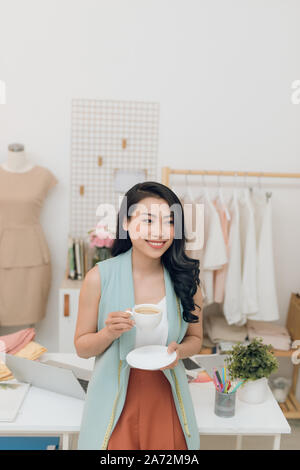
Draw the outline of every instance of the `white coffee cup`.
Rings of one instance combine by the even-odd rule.
[[[127,313],[130,313],[136,324],[139,328],[148,329],[152,329],[156,327],[160,322],[162,318],[162,309],[155,304],[148,304],[138,304],[134,306],[132,310],[126,310]],[[150,313],[145,313],[148,311]]]

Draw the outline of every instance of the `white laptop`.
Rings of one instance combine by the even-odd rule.
[[[34,386],[46,389],[54,392],[71,396],[80,399],[85,400],[86,396],[86,392],[72,370],[61,367],[58,367],[40,362],[16,356],[9,354],[5,354],[5,361],[7,366],[12,372],[14,376],[18,381],[28,383]]]
[[[197,354],[190,357],[195,362],[200,366],[204,368],[210,377],[213,377],[214,369],[215,367],[219,372],[221,371],[223,366],[226,365],[225,358],[228,356],[225,354],[220,355],[218,354],[205,355]]]

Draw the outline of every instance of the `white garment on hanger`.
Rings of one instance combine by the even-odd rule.
[[[253,314],[258,311],[257,292],[257,277],[256,254],[256,233],[255,226],[254,211],[250,197],[249,188],[245,188],[244,195],[239,200],[240,222],[241,251],[242,261],[242,283],[241,288],[242,290],[241,307],[243,315]]]
[[[226,203],[223,197],[217,197],[214,203],[216,207],[219,214],[223,235],[227,253],[227,259],[229,259],[229,248],[228,244],[229,238],[230,217],[230,213]],[[215,271],[214,274],[214,300],[216,303],[223,304],[224,300],[225,283],[227,272],[228,262],[222,268]]]
[[[162,300],[156,304],[163,309],[162,321],[152,330],[142,329],[135,325],[136,331],[136,335],[135,348],[148,345],[167,345],[168,331],[168,324],[166,302],[166,295]]]
[[[227,251],[224,239],[219,215],[216,208],[210,199],[207,190],[205,190],[204,205],[204,235],[205,233],[203,262],[204,278],[205,290],[206,294],[205,305],[210,304],[214,302],[213,271],[219,269],[225,265],[228,260],[227,255]]]
[[[275,278],[274,259],[272,233],[272,210],[271,197],[267,201],[265,194],[256,192],[252,197],[255,213],[255,218],[257,226],[256,234],[257,236],[257,286],[258,310],[256,314],[247,316],[252,320],[267,321],[275,321],[279,319],[279,314]]]
[[[246,323],[246,317],[242,312],[241,306],[242,298],[241,292],[242,284],[241,259],[240,221],[240,215],[237,191],[235,187],[230,207],[231,217],[231,222],[229,234],[229,257],[225,287],[223,310],[226,320],[229,325],[234,324],[241,326]]]

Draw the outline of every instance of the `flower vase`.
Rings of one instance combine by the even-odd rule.
[[[93,266],[98,262],[102,261],[111,257],[111,253],[110,248],[106,247],[96,247],[95,252],[95,254],[93,260]]]

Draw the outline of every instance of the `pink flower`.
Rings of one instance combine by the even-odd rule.
[[[107,226],[100,222],[99,222],[94,229],[93,229],[88,232],[90,235],[90,246],[93,247],[111,247],[113,243],[115,237],[114,236],[107,228]]]
[[[103,239],[95,239],[95,246],[98,247],[104,247],[105,245],[105,240]]]
[[[114,238],[110,237],[109,236],[106,240],[106,246],[110,248],[113,244],[114,240]]]

